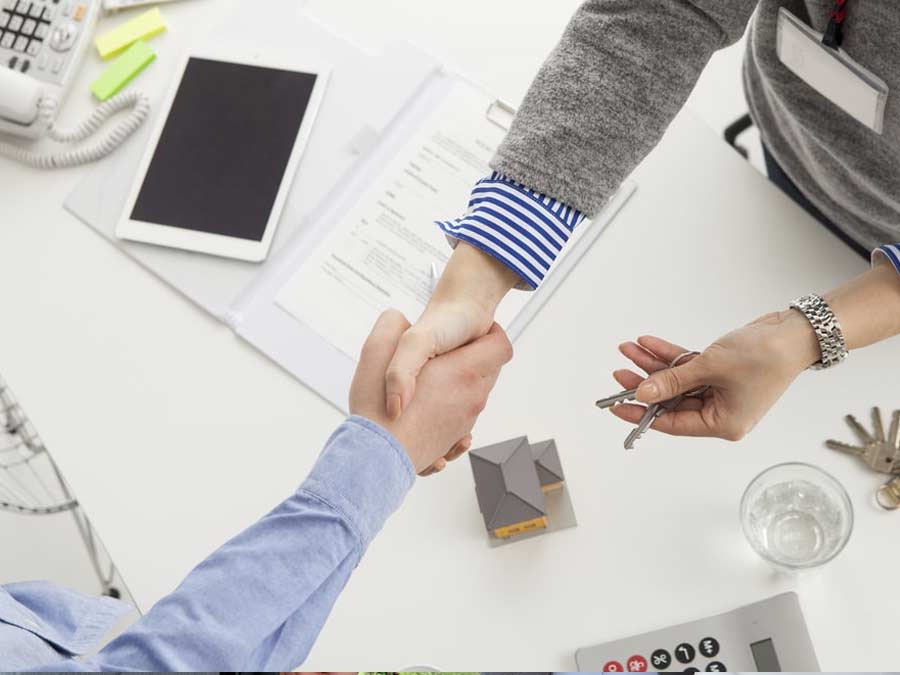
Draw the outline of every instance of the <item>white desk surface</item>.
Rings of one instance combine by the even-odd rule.
[[[900,358],[897,340],[859,353],[835,372],[804,375],[754,433],[741,444],[647,436],[635,453],[621,450],[626,426],[593,408],[593,400],[616,389],[608,373],[623,364],[615,345],[645,332],[657,332],[694,348],[806,291],[827,288],[864,269],[864,263],[790,203],[690,114],[682,114],[658,149],[636,172],[639,192],[516,344],[516,353],[475,433],[478,444],[526,434],[535,441],[553,436],[559,445],[580,524],[577,528],[494,550],[487,548],[467,462],[418,486],[372,547],[340,600],[306,665],[310,668],[394,667],[420,662],[456,670],[573,669],[576,648],[724,611],[790,589],[798,589],[823,670],[875,670],[896,662],[898,516],[879,512],[871,500],[879,479],[848,458],[822,448],[823,438],[848,435],[840,418],[848,411],[865,416],[870,405],[896,406],[896,383],[882,373]],[[0,320],[0,365],[79,496],[137,600],[144,609],[172,589],[194,564],[285,496],[302,480],[340,416],[334,409],[63,211],[60,205],[80,172],[38,173],[0,160],[0,189],[4,205],[0,241],[3,314]],[[372,46],[391,37],[410,36],[515,102],[576,4],[575,0],[431,3],[312,0],[308,10]],[[743,542],[736,513],[743,488],[760,469],[785,460],[806,460],[830,470],[846,485],[857,510],[856,530],[846,552],[820,572],[794,579],[775,576]],[[158,46],[175,49],[212,10],[232,11],[237,2],[198,0],[165,6],[173,28]],[[75,92],[85,92],[100,63],[92,62]],[[85,95],[63,114],[89,108]],[[140,85],[157,94],[149,71]]]

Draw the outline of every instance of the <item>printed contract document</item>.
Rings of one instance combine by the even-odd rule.
[[[339,220],[278,293],[276,303],[355,361],[377,317],[387,308],[397,308],[413,323],[420,317],[432,292],[432,267],[441,273],[453,249],[433,221],[457,218],[466,210],[471,189],[478,180],[490,174],[489,162],[506,131],[486,116],[491,99],[469,85],[457,84],[404,144],[344,216]],[[530,292],[511,291],[497,312],[497,322],[506,328],[532,297]],[[581,224],[565,250],[572,250],[579,233],[588,223]]]

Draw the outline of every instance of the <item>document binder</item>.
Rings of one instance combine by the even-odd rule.
[[[429,55],[406,43],[391,45],[379,54],[370,54],[338,36],[288,2],[278,1],[280,21],[267,23],[258,30],[243,15],[236,25],[220,27],[215,32],[218,45],[230,33],[245,43],[249,36],[264,35],[268,44],[288,44],[296,61],[313,60],[330,66],[331,77],[312,136],[301,162],[267,262],[256,264],[118,240],[113,234],[147,137],[146,131],[107,164],[100,165],[79,184],[66,201],[66,208],[116,246],[202,308],[230,326],[240,336],[345,413],[355,361],[274,303],[277,293],[328,232],[330,223],[335,223],[392,154],[455,84],[462,82],[478,91],[485,105],[471,112],[507,128],[515,111],[461,75],[447,69]],[[511,339],[515,339],[633,192],[634,185],[626,184],[597,219],[579,226],[588,229],[511,324],[506,327]],[[459,214],[435,214],[436,219]],[[468,195],[461,195],[461,207]]]

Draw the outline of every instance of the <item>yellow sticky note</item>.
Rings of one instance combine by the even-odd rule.
[[[155,8],[134,18],[104,34],[96,39],[96,46],[101,57],[105,60],[115,56],[122,52],[138,40],[147,40],[167,30],[165,22],[159,9]]]

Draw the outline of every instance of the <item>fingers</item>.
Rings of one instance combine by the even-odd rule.
[[[624,390],[637,389],[646,378],[639,375],[629,370],[621,369],[613,372],[613,377]]]
[[[698,437],[718,436],[716,432],[709,424],[703,413],[704,402],[700,399],[687,399],[678,410],[668,412],[656,420],[650,427],[654,430],[671,435]],[[646,410],[643,406],[628,404],[622,404],[612,409],[613,414],[623,420],[635,424],[639,423]]]
[[[692,350],[690,350],[657,337],[651,336],[641,336],[637,341],[640,346],[654,354],[665,363],[666,368],[676,358],[681,355]]]
[[[484,377],[496,376],[501,368],[511,360],[513,355],[512,346],[505,332],[498,324],[494,323],[487,334],[472,343],[449,354],[447,358],[452,358]]]
[[[376,321],[361,350],[359,362],[354,379],[353,388],[368,391],[372,386],[383,387],[384,374],[394,354],[402,335],[411,326],[403,314],[396,310],[386,310]]]
[[[619,346],[620,352],[629,359],[637,366],[646,372],[651,373],[668,368],[671,361],[664,361],[659,357],[646,349],[636,342],[628,342]]]
[[[439,473],[445,469],[448,463],[457,459],[466,453],[470,449],[472,441],[472,434],[467,434],[464,438],[457,442],[445,456],[437,460],[429,467],[419,474],[422,477],[427,477]]]
[[[392,359],[386,365],[385,387],[386,395],[386,411],[390,420],[396,420],[412,399],[415,391],[416,379],[424,365],[435,355],[436,347],[434,336],[430,330],[417,325],[403,333]]]

